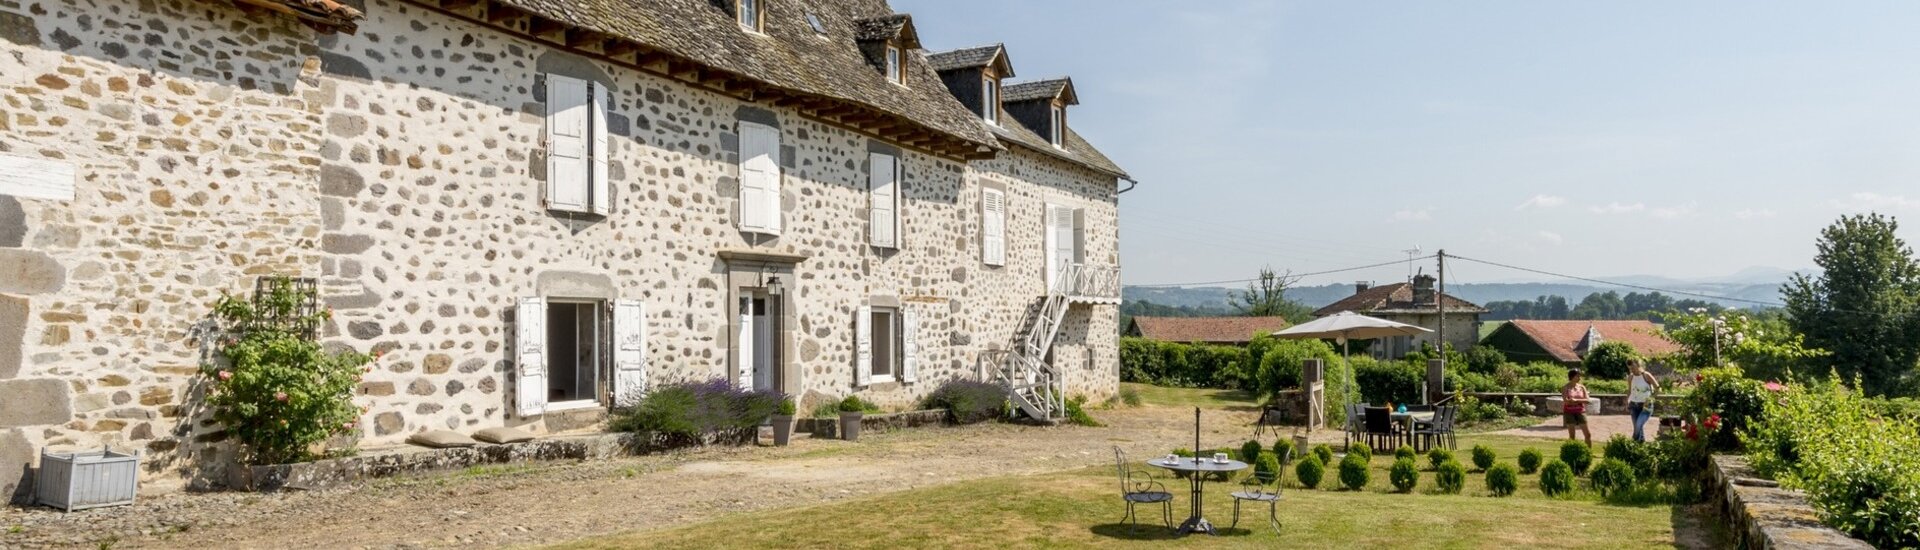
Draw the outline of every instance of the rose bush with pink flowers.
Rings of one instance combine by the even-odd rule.
[[[316,445],[335,436],[352,433],[363,410],[352,402],[352,395],[373,357],[352,351],[329,351],[301,328],[317,326],[330,317],[330,310],[301,314],[301,305],[311,298],[292,284],[267,285],[270,294],[250,301],[229,295],[222,297],[213,308],[222,330],[216,345],[220,360],[202,365],[201,370],[209,379],[206,402],[218,423],[243,446],[243,461],[254,464],[276,464],[317,459]]]

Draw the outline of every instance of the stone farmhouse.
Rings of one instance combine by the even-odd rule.
[[[1118,196],[1133,180],[1068,125],[1077,94],[1070,79],[1017,82],[1008,50],[998,45],[936,54],[923,51],[912,18],[877,0],[0,0],[0,494],[12,490],[39,449],[134,448],[147,452],[148,483],[197,483],[228,446],[198,405],[210,304],[224,293],[247,294],[262,276],[311,278],[334,316],[321,339],[382,356],[359,389],[361,446],[394,444],[421,430],[519,426],[537,434],[596,429],[609,413],[658,384],[718,378],[799,397],[802,410],[854,393],[887,407],[906,408],[949,379],[1006,382],[1026,415],[1057,418],[1066,395],[1103,399],[1117,392]]]
[[[1348,311],[1437,331],[1420,335],[1387,338],[1370,347],[1373,354],[1378,359],[1397,359],[1420,349],[1422,345],[1431,346],[1438,338],[1441,319],[1444,314],[1446,327],[1446,344],[1458,350],[1470,349],[1479,341],[1480,314],[1488,313],[1486,309],[1458,297],[1436,292],[1434,276],[1422,274],[1413,277],[1410,282],[1375,285],[1357,282],[1354,294],[1314,311],[1315,317],[1332,315]]]

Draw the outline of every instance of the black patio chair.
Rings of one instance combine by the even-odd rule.
[[[1134,533],[1139,523],[1135,509],[1135,505],[1159,503],[1163,505],[1163,522],[1168,529],[1172,529],[1171,518],[1171,502],[1174,496],[1162,484],[1154,480],[1147,471],[1134,470],[1119,447],[1115,445],[1114,449],[1118,474],[1124,500],[1128,506],[1121,522],[1125,523],[1131,518],[1132,524],[1129,528],[1129,534]]]
[[[1384,407],[1367,407],[1363,409],[1365,433],[1368,445],[1377,452],[1392,452],[1398,435],[1391,411]]]
[[[1280,525],[1277,519],[1277,503],[1281,497],[1281,472],[1275,472],[1272,480],[1261,480],[1257,475],[1249,474],[1242,480],[1240,490],[1230,494],[1235,499],[1234,508],[1234,518],[1229,528],[1235,528],[1240,518],[1241,502],[1246,501],[1269,504],[1269,524],[1275,531],[1277,535],[1280,531]],[[1270,491],[1266,490],[1268,482],[1274,488]]]
[[[1424,443],[1429,449],[1443,443],[1450,449],[1457,449],[1457,440],[1454,430],[1454,423],[1458,406],[1447,405],[1437,408],[1432,423],[1425,423],[1413,433],[1417,442]]]

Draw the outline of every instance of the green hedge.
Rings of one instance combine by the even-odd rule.
[[[1245,347],[1164,342],[1134,337],[1124,337],[1120,339],[1121,380],[1171,387],[1198,387],[1240,389],[1251,389],[1249,384],[1255,364]]]

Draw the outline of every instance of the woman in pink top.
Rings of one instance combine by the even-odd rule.
[[[1568,374],[1569,383],[1561,388],[1561,396],[1563,400],[1563,422],[1568,430],[1570,440],[1574,438],[1576,428],[1583,434],[1586,444],[1591,446],[1592,440],[1585,413],[1585,407],[1589,398],[1588,390],[1582,383],[1582,372],[1578,369],[1569,369]]]

